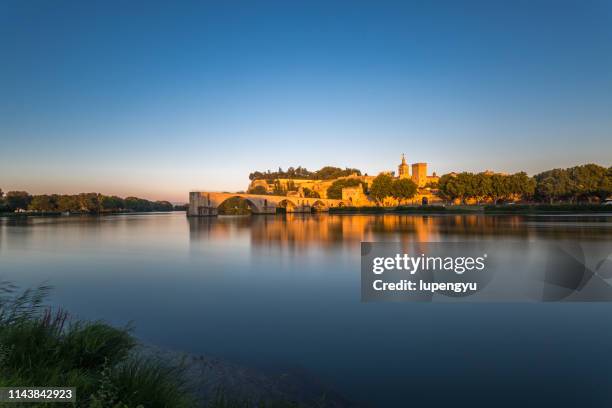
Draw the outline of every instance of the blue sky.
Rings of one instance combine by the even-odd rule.
[[[589,162],[612,166],[612,1],[438,1],[400,2],[264,1],[166,2],[2,1],[0,8],[0,189],[25,189],[33,193],[94,191],[184,202],[190,189],[245,190],[249,171],[301,165],[313,170],[325,165],[357,167],[370,174],[395,168],[404,152],[409,162],[425,161],[440,174],[455,170],[539,171]]]

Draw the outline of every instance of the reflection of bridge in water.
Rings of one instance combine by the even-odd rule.
[[[190,192],[189,206],[188,211],[188,216],[214,216],[218,215],[218,208],[226,201],[235,197],[243,199],[247,202],[253,214],[275,214],[278,208],[283,208],[289,213],[309,213],[313,211],[328,211],[330,207],[337,207],[343,204],[342,200],[332,199],[310,198],[283,196],[265,195],[261,195],[242,193],[197,192]]]

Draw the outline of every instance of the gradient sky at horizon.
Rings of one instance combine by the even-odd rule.
[[[409,162],[426,161],[433,172],[498,170],[508,172],[524,170],[531,174],[547,169],[591,162],[612,166],[612,1],[456,1],[406,2],[260,1],[171,2],[9,1],[0,2],[0,189],[23,189],[33,193],[72,193],[88,191],[185,202],[188,190],[241,190],[247,187],[249,171],[301,165],[314,170],[326,165],[357,167],[370,174],[395,169],[403,152]]]

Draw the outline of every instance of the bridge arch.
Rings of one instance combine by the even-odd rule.
[[[280,200],[277,204],[277,208],[283,208],[288,212],[292,212],[299,206],[299,202],[297,202],[293,200],[288,198],[285,198]]]
[[[247,203],[251,213],[260,213],[262,210],[261,204],[257,203],[257,200],[252,199],[239,194],[235,194],[237,195],[233,195],[226,197],[222,198],[216,205],[218,214],[225,215],[221,212],[224,208],[224,205],[230,200],[234,199],[238,199]],[[267,199],[266,202],[262,204],[267,207]]]

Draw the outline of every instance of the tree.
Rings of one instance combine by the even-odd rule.
[[[92,213],[96,213],[100,212],[100,195],[97,193],[82,193],[78,195],[79,203],[81,210],[86,211]]]
[[[286,190],[289,191],[297,191],[297,187],[293,181],[294,180],[289,180],[286,185]]]
[[[10,211],[14,211],[20,209],[27,209],[32,199],[32,198],[27,192],[23,191],[10,191],[6,193],[5,200],[6,205]]]
[[[47,212],[57,211],[57,207],[55,201],[51,196],[47,195],[37,195],[32,197],[32,199],[27,209],[34,211]]]
[[[136,197],[127,197],[125,200],[125,205],[127,210],[138,212],[148,212],[154,210],[152,202]]]
[[[578,166],[567,169],[575,187],[574,194],[574,199],[578,200],[581,199],[591,201],[592,198],[600,198],[601,192],[606,190],[605,186],[609,183],[607,176],[608,169],[594,164],[585,164],[587,165]]]
[[[258,185],[256,186],[250,190],[250,193],[253,194],[264,195],[268,193],[266,188],[265,187],[261,185]]]
[[[491,176],[485,173],[479,173],[474,176],[474,193],[479,204],[483,200],[492,196],[493,190],[493,181]]]
[[[500,174],[494,174],[490,176],[491,180],[491,185],[490,196],[494,203],[497,204],[499,200],[507,196],[508,192],[507,191],[507,185],[504,181],[504,176]]]
[[[575,189],[574,182],[570,176],[568,169],[552,169],[536,175],[535,179],[537,183],[536,190],[536,194],[539,198],[548,200],[552,203],[556,200],[572,199]]]
[[[460,199],[463,202],[469,193],[470,186],[466,183],[470,176],[465,173],[460,174],[450,174],[444,175],[440,178],[439,183],[439,188],[442,195],[446,198],[450,200]]]
[[[72,195],[62,195],[57,198],[57,210],[62,212],[73,211],[80,211],[80,206],[78,196]]]
[[[258,180],[265,179],[269,180],[284,179],[302,179],[325,180],[331,180],[356,174],[357,175],[361,175],[361,171],[359,169],[349,168],[342,169],[338,167],[326,166],[314,172],[311,172],[301,166],[296,167],[289,167],[286,172],[279,167],[278,171],[272,172],[269,170],[265,172],[256,171],[249,174],[249,180]]]
[[[304,189],[303,187],[303,193],[304,197],[309,198],[320,198],[320,194],[319,193],[315,191],[305,187]]]
[[[536,187],[536,182],[534,178],[530,177],[524,172],[520,172],[512,175],[508,177],[509,183],[509,193],[519,196],[524,199],[532,197],[534,195]]]
[[[393,179],[389,174],[381,173],[374,179],[370,188],[370,196],[380,203],[387,197],[392,195]]]
[[[153,210],[156,211],[171,211],[173,210],[173,206],[170,202],[166,201],[155,201],[153,204]]]
[[[397,179],[393,181],[391,195],[399,201],[400,203],[404,200],[410,199],[416,195],[417,189],[417,185],[412,180],[407,178]]]
[[[100,206],[103,211],[119,211],[125,208],[125,203],[123,199],[117,196],[101,196],[99,202],[100,200]]]
[[[598,196],[601,202],[605,200],[612,195],[612,167],[609,167],[606,172],[606,174],[601,184],[597,193]]]
[[[276,195],[285,196],[287,192],[287,190],[281,185],[280,181],[276,180],[274,183],[273,194]]]
[[[331,185],[327,190],[327,198],[334,199],[342,199],[342,189],[348,187],[353,187],[363,185],[362,181],[357,178],[349,178],[345,179],[341,179],[334,181]]]
[[[357,169],[349,168],[342,169],[337,167],[329,166],[325,166],[313,174],[312,178],[322,180],[330,180],[349,176],[354,175],[361,176],[361,171]]]

